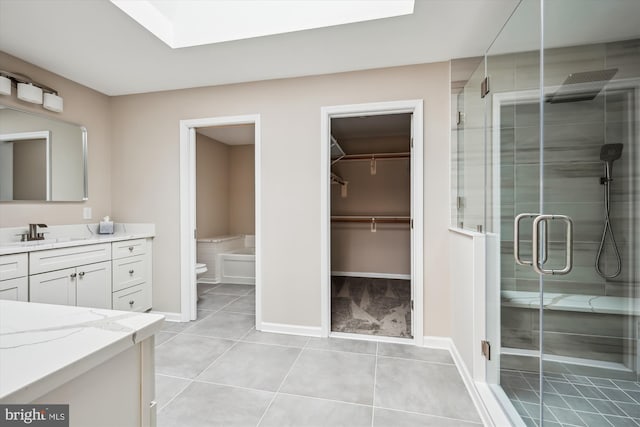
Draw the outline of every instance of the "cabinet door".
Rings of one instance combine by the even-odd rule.
[[[77,273],[76,292],[76,305],[80,306],[98,308],[111,308],[111,261],[81,266],[76,268]]]
[[[33,302],[76,306],[76,269],[71,268],[29,276],[29,286],[30,296],[29,300]]]
[[[0,281],[0,299],[7,300],[21,301],[28,302],[28,277],[20,277],[18,278]]]

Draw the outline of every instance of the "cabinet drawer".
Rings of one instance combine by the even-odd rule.
[[[149,288],[146,284],[138,285],[113,293],[113,310],[134,311],[145,311],[151,307]]]
[[[7,300],[21,301],[28,302],[28,277],[21,277],[2,281],[0,281],[0,299]]]
[[[115,260],[113,262],[113,292],[128,288],[132,286],[144,283],[147,279],[146,270],[146,257],[142,255]]]
[[[22,254],[6,255],[0,256],[0,280],[4,280],[13,279],[19,277],[27,276],[28,270],[28,257],[26,253],[20,253]]]
[[[146,239],[136,239],[134,240],[130,240],[112,243],[113,247],[113,259],[125,258],[124,257],[141,255],[146,253]]]
[[[83,246],[31,252],[29,255],[30,259],[30,274],[35,274],[88,264],[111,260],[111,244],[107,243],[105,244],[87,245]]]

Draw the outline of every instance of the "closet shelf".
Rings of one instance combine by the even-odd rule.
[[[371,216],[331,216],[331,222],[344,222],[367,223],[410,223],[411,219],[409,216],[379,216],[375,215]]]
[[[409,159],[411,152],[399,152],[397,153],[380,153],[358,154],[346,154],[337,160],[347,161],[348,160],[375,160],[398,159]]]

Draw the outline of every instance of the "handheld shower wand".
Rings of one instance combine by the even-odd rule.
[[[595,269],[600,276],[606,279],[617,277],[621,271],[621,258],[612,228],[610,218],[610,188],[613,180],[612,176],[613,172],[613,162],[621,157],[623,146],[620,142],[615,144],[604,144],[601,149],[600,156],[600,160],[605,163],[604,168],[605,176],[600,179],[601,185],[604,185],[604,207],[605,221],[602,235],[595,262]],[[601,260],[607,235],[609,235],[615,252],[617,265],[615,272],[608,274],[602,271],[600,267]]]

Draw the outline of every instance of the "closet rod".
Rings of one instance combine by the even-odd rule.
[[[342,216],[331,216],[331,222],[344,222],[365,223],[369,223],[373,222],[380,223],[410,223],[410,217],[406,216]]]
[[[374,160],[389,159],[401,159],[410,158],[410,152],[404,152],[400,153],[382,153],[360,154],[349,154],[342,157],[339,161],[354,160],[369,160],[376,159]]]

